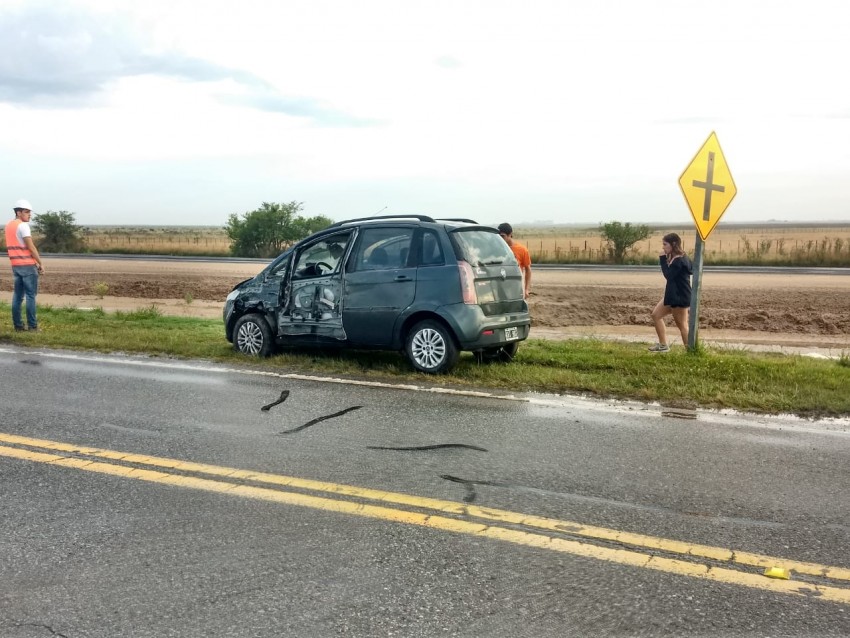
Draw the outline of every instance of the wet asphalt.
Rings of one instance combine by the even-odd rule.
[[[432,498],[850,569],[850,424],[705,412],[673,414],[658,406],[539,395],[506,398],[432,392],[434,379],[424,379],[419,389],[395,389],[264,374],[201,363],[0,348],[1,433]],[[850,634],[850,605],[714,582],[413,525],[141,481],[0,455],[3,515],[0,519],[0,636],[495,636],[680,635],[837,636]]]

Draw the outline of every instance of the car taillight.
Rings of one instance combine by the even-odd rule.
[[[477,296],[474,283],[475,282],[474,275],[471,265],[467,262],[463,261],[459,261],[458,264],[459,268],[461,285],[463,296],[463,300],[465,304],[477,304]]]

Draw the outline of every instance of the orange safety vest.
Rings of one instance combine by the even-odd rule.
[[[7,251],[12,267],[21,266],[33,266],[37,264],[30,250],[26,245],[22,246],[18,244],[17,232],[18,226],[23,222],[19,219],[14,219],[7,224],[5,228],[5,236]]]

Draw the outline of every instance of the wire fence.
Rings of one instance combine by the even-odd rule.
[[[844,228],[845,236],[816,235],[817,230],[807,229],[793,237],[792,233],[778,232],[772,236],[763,234],[732,236],[728,234],[716,237],[711,235],[705,244],[704,253],[707,262],[716,264],[729,263],[753,263],[850,265],[850,228]],[[542,236],[524,235],[515,231],[514,238],[528,248],[533,260],[539,263],[604,263],[611,261],[611,251],[606,241],[599,236]],[[662,233],[632,245],[627,254],[627,261],[631,263],[654,263],[662,251]],[[671,230],[682,236],[685,253],[692,253],[695,242],[695,232],[691,229],[687,231]]]
[[[742,264],[763,263],[779,265],[815,265],[850,266],[850,224],[832,227],[790,227],[786,228],[714,230],[705,245],[705,263],[724,264]],[[98,230],[84,229],[82,235],[86,250],[95,253],[121,253],[207,255],[230,255],[231,242],[223,230],[211,228],[195,231],[190,228],[175,229],[114,229]],[[539,263],[610,263],[611,251],[598,232],[588,230],[583,233],[532,232],[515,229],[514,238],[529,249],[533,261]],[[696,234],[692,227],[670,229],[652,234],[648,239],[637,243],[627,252],[627,263],[655,263],[662,250],[662,236],[667,232],[675,232],[682,237],[684,250],[692,255]]]

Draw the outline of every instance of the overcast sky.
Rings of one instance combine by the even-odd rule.
[[[722,221],[850,220],[850,21],[845,0],[724,1],[536,0],[274,0],[0,1],[0,202],[28,198],[37,212],[68,209],[80,224],[223,225],[229,214],[250,211],[264,202],[303,201],[305,214],[334,218],[403,213],[472,217],[484,223],[679,222],[692,219],[678,185],[679,176],[711,132],[715,131],[739,191]]]

